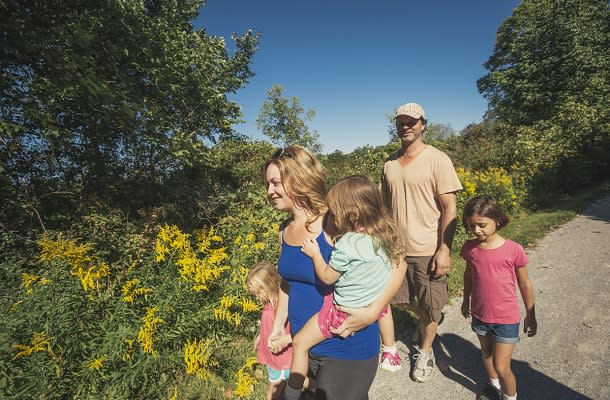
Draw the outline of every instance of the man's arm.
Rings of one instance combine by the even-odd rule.
[[[451,259],[450,254],[455,233],[457,226],[457,196],[455,192],[452,192],[439,195],[439,201],[441,208],[441,224],[439,232],[439,245],[434,256],[431,268],[437,278],[444,275],[449,271],[451,264]]]

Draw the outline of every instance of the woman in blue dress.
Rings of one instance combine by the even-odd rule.
[[[287,212],[291,215],[282,225],[280,232],[281,253],[278,262],[278,270],[288,287],[280,291],[274,328],[269,341],[269,347],[274,351],[281,350],[285,341],[273,339],[281,337],[286,320],[290,321],[291,335],[295,335],[311,317],[321,309],[325,295],[332,292],[332,286],[327,286],[317,279],[311,258],[301,251],[301,246],[306,239],[316,240],[327,263],[332,250],[331,235],[324,223],[327,210],[325,203],[326,189],[326,178],[324,168],[312,153],[300,146],[293,145],[277,150],[264,166],[264,176],[268,198],[276,209]],[[311,348],[309,356],[309,373],[316,383],[315,399],[334,400],[348,399],[357,400],[368,400],[368,392],[376,373],[379,360],[380,339],[376,317],[388,303],[400,285],[404,276],[404,266],[393,268],[391,279],[399,283],[391,282],[382,296],[357,318],[351,317],[338,331],[336,335]]]

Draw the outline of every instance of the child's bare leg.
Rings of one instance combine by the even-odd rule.
[[[515,345],[511,343],[502,343],[494,342],[493,349],[493,367],[498,375],[503,393],[509,396],[514,396],[516,393],[516,379],[511,368],[511,363],[514,347]]]
[[[388,308],[388,312],[382,317],[378,320],[380,333],[381,337],[382,343],[384,347],[391,348],[395,346],[395,333],[392,313],[390,305]]]
[[[320,330],[318,323],[318,313],[315,313],[297,334],[293,339],[293,355],[291,363],[291,367],[286,394],[288,400],[288,392],[290,388],[302,390],[309,367],[308,353],[311,347],[319,343],[325,339]]]
[[[493,340],[490,336],[485,336],[477,335],[480,343],[481,349],[482,360],[486,371],[490,379],[498,379],[498,374],[494,368],[493,357]]]
[[[267,391],[266,400],[278,400],[282,399],[282,397],[284,389],[286,382],[285,380],[281,380],[277,382],[269,382]]]
[[[395,332],[392,314],[390,305],[388,307],[388,311],[378,320],[380,333],[382,341],[382,353],[380,361],[381,369],[392,372],[395,372],[401,369],[400,360],[396,346],[395,339]]]

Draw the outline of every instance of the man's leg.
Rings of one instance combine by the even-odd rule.
[[[408,257],[409,268],[412,268],[407,277],[412,280],[412,285],[417,294],[418,315],[420,319],[419,326],[421,337],[421,343],[418,349],[419,351],[412,375],[413,379],[419,382],[427,382],[431,377],[432,371],[434,364],[434,356],[432,347],[439,323],[442,319],[442,310],[448,299],[447,284],[447,279],[446,275],[439,278],[434,278],[434,275],[430,273],[430,265],[432,261],[432,256],[428,257]]]

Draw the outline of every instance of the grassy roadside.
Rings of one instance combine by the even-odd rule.
[[[511,221],[507,227],[502,230],[501,235],[522,244],[527,249],[535,248],[538,241],[551,231],[572,219],[598,199],[610,195],[610,181],[605,181],[582,189],[575,193],[556,197],[553,204],[537,210],[524,210],[517,215],[511,215]],[[459,251],[462,243],[454,243],[452,254],[452,270],[449,277],[449,298],[461,297],[463,284],[463,272],[465,268],[465,261],[459,257]],[[415,325],[415,320],[411,313],[400,306],[393,306],[394,316],[397,333],[400,329]]]

